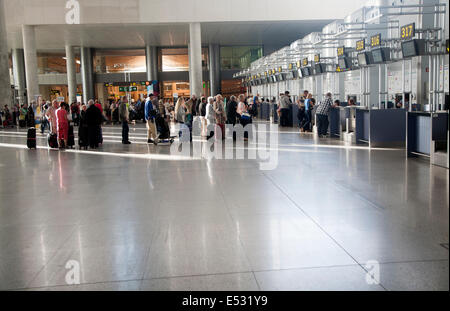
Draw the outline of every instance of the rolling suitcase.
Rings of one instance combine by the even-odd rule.
[[[80,125],[78,132],[79,138],[78,142],[80,148],[84,148],[87,149],[89,145],[88,134],[88,130],[87,126]]]
[[[67,146],[69,148],[73,148],[74,144],[75,146],[74,130],[73,125],[69,125],[68,131],[68,135]]]
[[[58,143],[57,134],[55,133],[49,133],[47,137],[48,145],[50,148],[54,148],[57,149],[58,147]]]
[[[28,129],[27,134],[27,147],[31,149],[36,149],[36,129],[32,127]]]

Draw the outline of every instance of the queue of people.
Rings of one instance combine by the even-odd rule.
[[[219,94],[215,96],[197,98],[196,94],[186,98],[180,96],[174,105],[170,102],[159,99],[155,94],[151,94],[143,101],[129,103],[128,98],[124,96],[103,106],[98,100],[89,100],[87,104],[83,104],[75,102],[69,105],[64,102],[52,101],[42,101],[38,110],[34,101],[29,105],[25,104],[20,107],[13,107],[12,112],[6,105],[0,115],[0,124],[4,127],[14,124],[16,118],[20,127],[34,127],[36,117],[40,120],[41,134],[49,133],[57,136],[58,146],[62,148],[74,145],[70,138],[73,134],[73,126],[78,126],[79,147],[97,149],[103,142],[102,123],[120,123],[122,127],[122,143],[126,145],[131,144],[129,137],[129,124],[134,120],[139,120],[141,116],[147,127],[147,143],[158,145],[162,123],[164,128],[169,128],[168,124],[172,121],[186,126],[190,133],[191,142],[194,119],[200,123],[200,135],[208,139],[214,136],[218,139],[225,139],[225,124],[233,125],[240,124],[244,127],[249,124],[256,115],[261,103],[274,103],[275,97],[271,100],[262,98],[258,94],[254,96],[247,96],[243,94],[226,98]],[[326,94],[326,98],[316,106],[316,102],[312,95],[306,89],[300,98],[293,104],[289,91],[280,94],[277,111],[281,127],[292,126],[292,112],[291,105],[298,105],[298,125],[301,132],[312,132],[313,108],[315,113],[319,138],[326,136],[328,127],[328,117],[330,108],[340,105],[338,100],[333,102],[331,93]],[[244,139],[248,140],[248,133],[244,131]],[[355,105],[351,98],[348,104]],[[35,111],[40,112],[35,117]]]

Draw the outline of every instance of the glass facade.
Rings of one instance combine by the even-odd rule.
[[[160,56],[161,62],[159,67],[161,71],[165,72],[176,71],[189,71],[189,57],[187,48],[162,48],[160,51]],[[203,70],[208,70],[209,57],[208,52],[208,48],[202,48],[202,64]]]
[[[60,53],[37,53],[38,70],[38,74],[50,74],[67,73],[66,60],[65,51]],[[81,65],[80,61],[80,57],[77,53],[75,57],[76,61],[76,72],[79,73]]]
[[[94,73],[111,73],[134,72],[146,72],[146,62],[145,49],[134,49],[132,50],[96,50],[94,53],[93,59]]]
[[[263,50],[262,46],[226,46],[220,48],[221,70],[239,70],[244,69],[250,67],[251,62],[255,61],[263,56]]]

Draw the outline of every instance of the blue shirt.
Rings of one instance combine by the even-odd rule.
[[[309,105],[310,99],[306,99],[304,103],[305,105],[305,111],[308,111],[309,109]]]
[[[150,111],[154,109],[152,104],[151,100],[147,100],[145,103],[145,120],[154,119],[152,118],[155,118],[150,115]]]

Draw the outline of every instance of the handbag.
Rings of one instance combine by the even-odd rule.
[[[250,120],[251,118],[250,114],[246,112],[243,112],[241,115],[241,119],[246,120]]]

